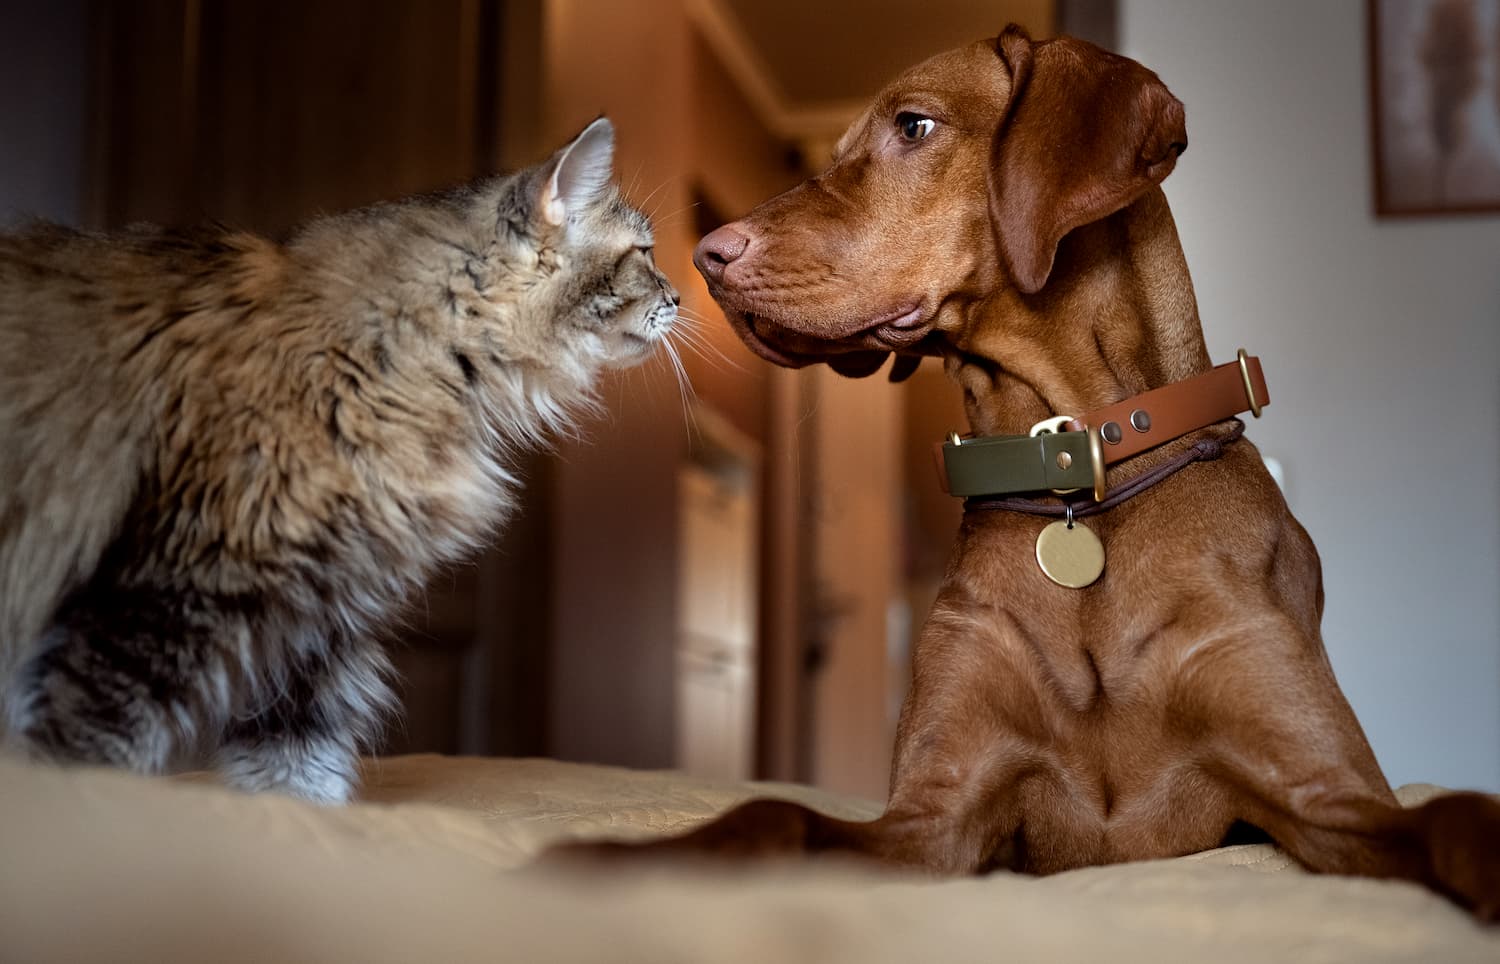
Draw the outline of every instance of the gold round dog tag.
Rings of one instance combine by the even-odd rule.
[[[1102,543],[1096,534],[1078,522],[1056,521],[1046,526],[1037,537],[1036,556],[1039,567],[1046,576],[1059,585],[1070,588],[1083,588],[1097,580],[1104,569],[1105,555]]]

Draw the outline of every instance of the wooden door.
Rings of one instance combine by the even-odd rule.
[[[880,377],[846,379],[820,366],[813,383],[817,399],[812,407],[815,442],[811,448],[813,496],[810,507],[813,545],[809,611],[809,679],[805,714],[807,775],[814,785],[882,801],[886,795],[895,716],[889,687],[891,655],[896,633],[905,633],[905,621],[900,618],[900,489],[901,389]]]
[[[675,766],[696,775],[733,779],[755,777],[759,662],[760,447],[716,413],[701,404],[695,408],[696,436],[677,478],[677,636],[675,670]]]

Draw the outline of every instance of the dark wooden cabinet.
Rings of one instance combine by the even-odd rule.
[[[140,219],[178,221],[210,217],[274,234],[311,215],[458,183],[491,169],[495,153],[496,91],[493,75],[480,82],[481,64],[493,71],[498,34],[497,5],[476,0],[321,0],[316,4],[287,0],[159,0],[141,3],[94,5],[96,220],[111,226]]]

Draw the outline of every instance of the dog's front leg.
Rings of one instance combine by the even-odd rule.
[[[1302,638],[1288,620],[1243,645],[1226,644],[1185,672],[1175,702],[1179,725],[1202,726],[1201,756],[1206,771],[1224,787],[1238,818],[1262,828],[1306,867],[1318,872],[1413,880],[1447,895],[1485,919],[1500,917],[1500,802],[1476,793],[1449,794],[1408,811],[1397,803],[1356,720],[1315,640]]]

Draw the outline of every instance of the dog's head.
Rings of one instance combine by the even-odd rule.
[[[941,354],[964,323],[967,307],[1007,287],[1029,296],[1046,286],[1059,243],[1070,231],[1122,209],[1168,175],[1186,144],[1182,107],[1151,70],[1072,37],[1034,43],[1014,25],[998,37],[936,56],[906,72],[885,89],[843,136],[826,171],[701,239],[694,260],[740,337],[763,358],[792,368],[824,360],[847,376],[872,374],[894,352],[893,381],[910,374],[922,354]]]

